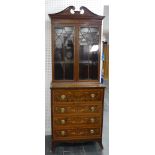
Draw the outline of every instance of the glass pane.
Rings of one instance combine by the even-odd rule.
[[[73,63],[66,63],[65,66],[65,79],[68,80],[73,80]]]
[[[98,79],[98,63],[89,63],[89,79],[96,80]]]
[[[65,53],[64,61],[67,62],[71,62],[72,61],[73,62],[74,57],[74,53],[73,44],[72,40],[67,40],[67,44],[64,48],[64,55]]]
[[[63,57],[62,52],[62,48],[56,48],[54,54],[54,58],[55,62],[60,61],[58,62],[62,61],[62,55]]]
[[[57,80],[62,80],[63,78],[63,64],[59,63],[55,63],[54,66],[54,79]]]
[[[90,52],[89,55],[89,62],[98,62],[98,51],[94,52]]]
[[[83,60],[88,61],[89,50],[89,46],[85,45],[81,45],[80,47],[79,56],[79,60]]]
[[[79,79],[98,79],[98,66],[97,64],[99,60],[98,61],[99,51],[99,31],[97,27],[82,27],[80,28],[79,37],[79,42],[80,46],[79,51]],[[87,63],[87,65],[85,64],[81,64],[83,63]],[[83,74],[85,75],[80,75]]]
[[[73,70],[74,52],[74,27],[69,27],[65,26],[67,27],[55,27],[55,45],[54,56],[55,68],[54,74],[55,80],[72,80],[73,78]],[[63,64],[65,65],[60,65]]]
[[[84,63],[80,63],[79,66],[79,77],[81,80],[85,80],[88,79],[88,64]]]

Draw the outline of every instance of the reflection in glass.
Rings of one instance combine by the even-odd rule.
[[[66,63],[65,66],[65,79],[68,80],[73,80],[73,63]]]
[[[79,66],[79,77],[81,80],[85,80],[88,79],[88,64],[84,63],[80,63]]]
[[[62,61],[62,48],[55,48],[54,56],[54,60],[57,61]]]
[[[98,45],[93,45],[90,50],[90,52],[94,52],[98,51],[99,47]]]
[[[98,78],[98,63],[90,63],[89,66],[89,79],[90,79],[94,80]]]
[[[54,79],[58,80],[62,80],[63,78],[63,65],[60,63],[55,63],[54,66]]]
[[[74,51],[73,44],[72,40],[68,40],[67,42],[67,46],[64,47],[64,60],[65,62],[72,61],[73,61],[74,55],[73,56]]]
[[[84,46],[80,46],[79,56],[79,60],[87,60],[88,62],[89,49],[90,48],[86,45],[82,45]]]
[[[89,62],[98,62],[98,52],[90,52],[89,55]]]

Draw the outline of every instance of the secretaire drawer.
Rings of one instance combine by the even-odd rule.
[[[54,90],[53,91],[53,101],[58,102],[74,102],[89,101],[101,101],[102,99],[103,94],[103,90],[101,89],[56,89]]]

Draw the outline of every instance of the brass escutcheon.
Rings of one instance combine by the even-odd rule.
[[[65,108],[60,108],[61,113],[64,113],[65,112]]]
[[[65,131],[61,131],[61,135],[64,136],[65,135]]]
[[[66,97],[66,95],[61,95],[61,99],[64,100]]]
[[[91,107],[91,111],[94,112],[95,111],[95,107]]]
[[[61,124],[65,124],[65,120],[61,120]]]
[[[95,96],[95,94],[91,94],[91,97],[94,98]]]
[[[92,118],[90,119],[91,123],[94,123],[96,121],[94,120],[96,119]]]
[[[91,134],[94,134],[95,131],[92,129],[90,131]]]

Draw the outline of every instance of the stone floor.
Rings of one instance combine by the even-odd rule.
[[[63,143],[57,146],[55,152],[56,153],[52,153],[51,148],[51,135],[45,136],[45,155],[109,155],[109,85],[108,81],[105,81],[106,88],[105,91],[104,107],[103,126],[103,144],[104,148],[102,151],[98,143],[94,142],[81,143],[73,144],[67,144]]]

